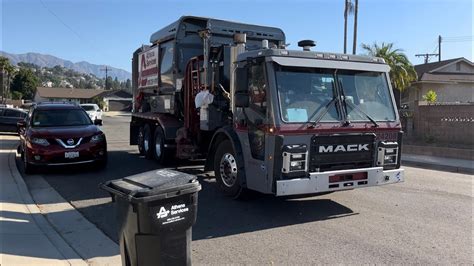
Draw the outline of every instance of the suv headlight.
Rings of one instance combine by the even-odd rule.
[[[48,139],[40,138],[32,138],[31,140],[31,144],[32,143],[42,146],[48,146],[51,144],[46,140]]]
[[[99,135],[95,135],[91,137],[91,142],[93,143],[97,143],[103,141],[105,138],[104,134],[97,134]]]

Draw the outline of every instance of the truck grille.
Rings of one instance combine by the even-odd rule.
[[[375,134],[349,134],[345,135],[313,136],[311,140],[310,154],[309,171],[312,172],[323,172],[328,171],[361,168],[372,167],[374,162],[374,150]]]

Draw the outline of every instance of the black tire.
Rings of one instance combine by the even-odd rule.
[[[24,173],[27,174],[32,174],[34,173],[36,169],[35,166],[29,163],[26,155],[24,151],[23,152],[23,157],[22,155],[24,169]]]
[[[138,136],[137,135],[138,141],[138,150],[140,155],[143,156],[145,154],[143,144],[144,146],[143,139],[144,141],[143,134],[144,128],[142,125],[139,129]]]
[[[143,152],[146,158],[151,159],[153,158],[154,148],[154,141],[151,128],[149,124],[146,124],[143,129]]]
[[[214,161],[214,171],[216,180],[218,187],[225,195],[236,199],[242,196],[245,189],[242,185],[242,173],[239,172],[242,170],[241,164],[244,162],[240,162],[235,155],[235,151],[233,149],[232,144],[229,140],[225,140],[219,144],[216,150]]]
[[[154,145],[153,152],[154,158],[157,162],[161,164],[166,164],[173,160],[172,156],[173,157],[174,157],[171,151],[164,146],[165,142],[165,136],[163,131],[161,127],[157,126],[155,129],[154,138],[153,137],[154,141],[153,140]]]

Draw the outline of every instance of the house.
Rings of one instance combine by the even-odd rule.
[[[104,110],[107,111],[131,111],[132,103],[132,94],[122,90],[112,90],[114,91],[109,91],[105,92],[102,94],[104,105]]]
[[[430,90],[436,91],[437,97],[437,102],[444,104],[461,104],[474,103],[474,63],[462,57],[436,62],[417,65],[414,66],[418,76],[418,80],[412,83],[410,87],[403,93],[402,104],[408,105],[410,109],[413,109],[416,100],[421,103],[424,101],[423,96]]]
[[[94,97],[101,97],[101,94],[105,92],[104,90],[88,89],[66,88],[56,88],[42,87],[38,87],[35,94],[34,99],[35,102],[54,102],[61,101],[74,102],[79,104],[86,103],[92,103]]]

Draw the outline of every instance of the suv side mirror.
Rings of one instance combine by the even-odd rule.
[[[21,120],[17,122],[17,132],[21,134],[25,129],[26,127],[26,119],[22,120]]]
[[[101,119],[97,119],[95,120],[94,121],[94,125],[100,125],[101,126],[103,124]]]
[[[234,97],[235,105],[236,107],[240,107],[245,108],[249,106],[249,96],[247,91],[239,91],[235,93]]]
[[[25,120],[21,120],[17,122],[17,127],[18,129],[23,128],[27,127],[26,126],[26,122]]]

